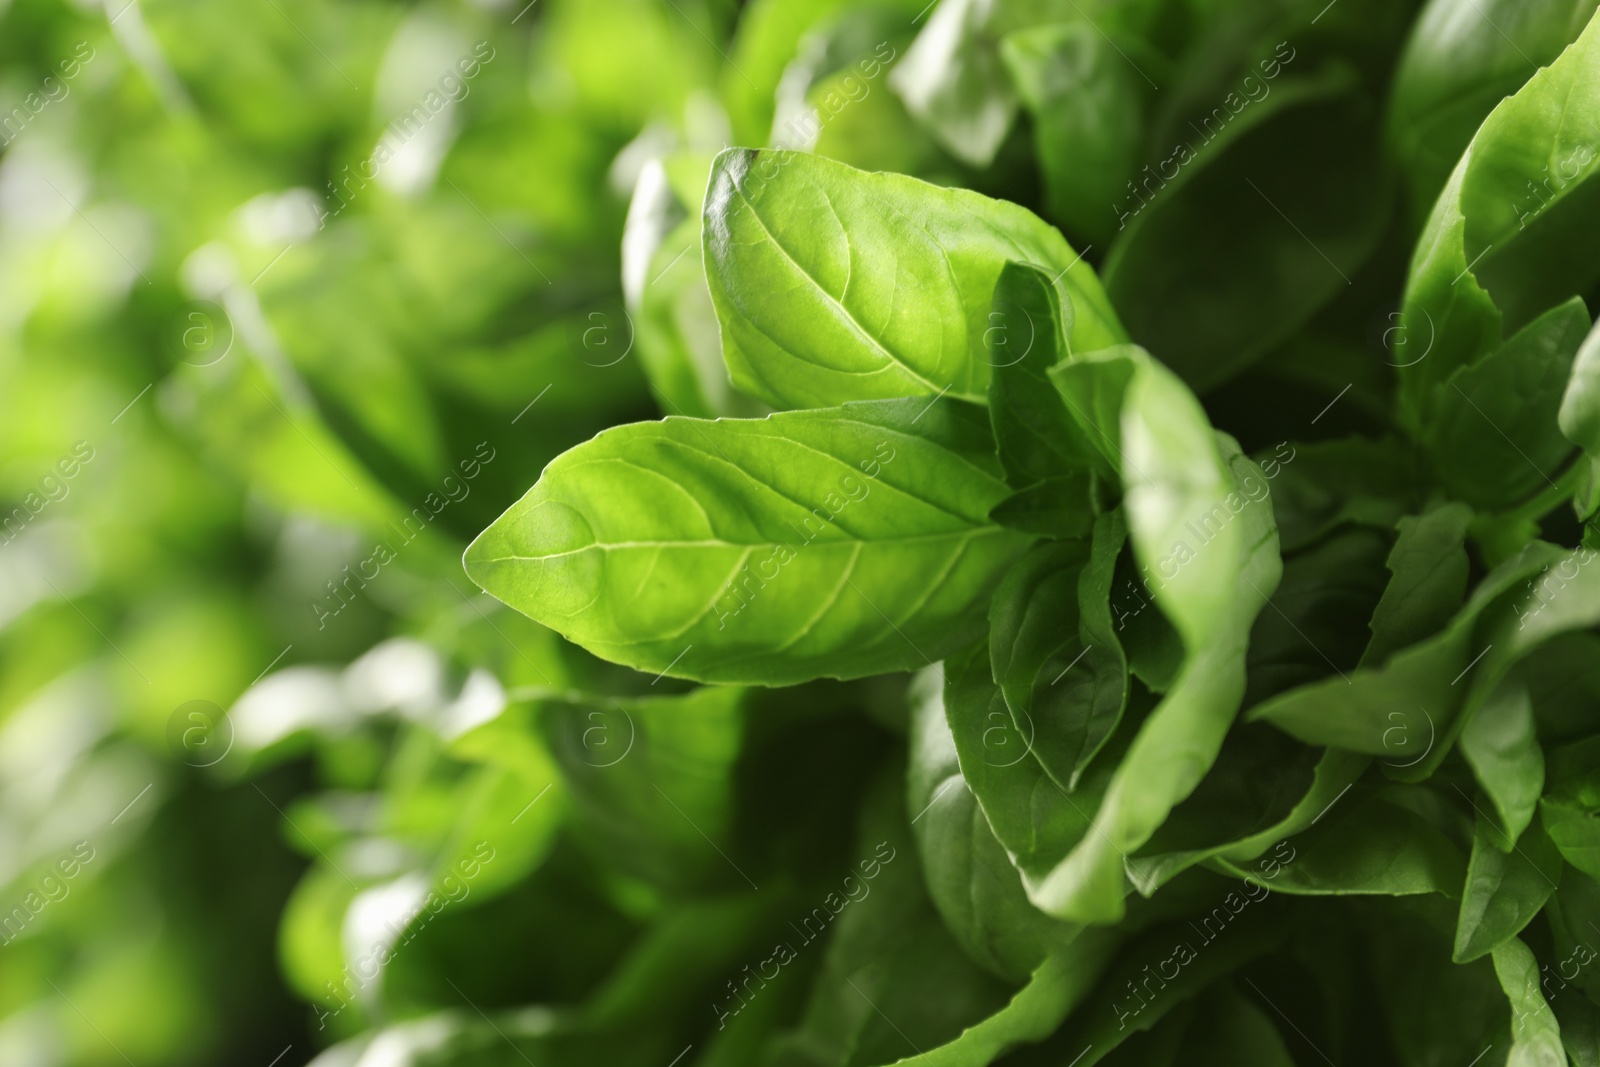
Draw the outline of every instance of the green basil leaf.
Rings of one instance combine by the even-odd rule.
[[[1069,480],[1087,468],[1102,473],[1110,473],[1094,442],[1087,440],[1082,427],[1074,420],[1048,378],[1049,369],[1067,357],[1067,340],[1073,325],[1073,311],[1043,271],[1012,261],[1004,266],[998,280],[984,340],[992,372],[987,399],[997,447],[1010,484],[1019,489],[1054,480]]]
[[[948,163],[933,139],[915,123],[889,85],[888,72],[899,64],[918,27],[923,5],[911,0],[890,0],[886,3],[854,6],[817,26],[803,37],[777,88],[777,105],[769,139],[765,130],[756,136],[734,138],[735,144],[769,144],[777,148],[803,150],[866,170],[925,175]]]
[[[824,957],[798,1028],[772,1044],[767,1062],[776,1067],[858,1067],[895,1062],[960,1039],[962,1032],[1005,1009],[1012,989],[968,960],[931,905],[913,851],[899,776],[904,769],[895,767],[876,782],[863,811],[856,853],[877,872],[873,880],[859,879],[861,897],[830,894],[819,906],[835,912]],[[798,936],[788,943],[797,951],[807,950]]]
[[[1334,749],[1319,752],[1261,727],[1244,726],[1233,729],[1209,774],[1195,791],[1175,808],[1147,845],[1126,862],[1127,874],[1137,890],[1145,897],[1186,869],[1216,857],[1257,878],[1270,881],[1279,866],[1292,862],[1297,850],[1285,840],[1314,823],[1364,771],[1369,761],[1364,757]],[[1272,855],[1257,862],[1271,848]]]
[[[1092,993],[1116,946],[1117,937],[1109,931],[1087,930],[1070,946],[1047,957],[1005,1007],[963,1031],[959,1037],[940,1046],[893,1062],[892,1067],[988,1067],[1014,1046],[1039,1042],[1057,1030],[1064,1018]]]
[[[1475,704],[1487,700],[1518,663],[1550,644],[1565,644],[1566,653],[1583,647],[1583,641],[1572,642],[1576,631],[1588,630],[1600,622],[1600,571],[1590,567],[1597,553],[1586,544],[1566,554],[1544,542],[1533,542],[1524,549],[1518,565],[1525,573],[1527,591],[1512,601],[1509,611],[1499,613],[1484,636],[1487,640],[1482,662],[1472,684],[1472,698]]]
[[[1370,764],[1366,758],[1357,754],[1330,748],[1323,751],[1316,764],[1310,786],[1280,821],[1211,853],[1221,859],[1242,869],[1255,868],[1250,876],[1266,881],[1272,881],[1282,867],[1294,861],[1295,851],[1285,840],[1312,827],[1341,799]],[[1265,854],[1269,846],[1272,851],[1270,856]]]
[[[1600,568],[1590,567],[1597,555],[1596,549],[1583,545],[1569,553],[1557,555],[1544,550],[1539,557],[1545,565],[1529,578],[1528,591],[1515,610],[1516,626],[1513,631],[1507,618],[1500,647],[1486,662],[1498,674],[1548,640],[1561,634],[1593,628],[1600,620]]]
[[[768,140],[767,133],[739,142],[815,152],[837,160],[843,158],[830,149],[849,143],[848,135],[842,142],[834,136],[841,123],[848,124],[864,111],[873,111],[873,101],[888,101],[891,112],[900,115],[899,129],[883,130],[889,140],[909,135],[914,140],[920,132],[905,117],[892,93],[880,89],[882,76],[897,60],[915,30],[911,22],[919,10],[910,0],[892,0],[884,4],[864,5],[843,11],[812,28],[802,37],[776,88],[776,106]]]
[[[1514,673],[1468,714],[1459,741],[1460,749],[1488,797],[1502,836],[1498,839],[1502,851],[1519,838],[1533,820],[1544,784],[1544,758],[1538,742],[1531,694],[1525,681]]]
[[[1120,513],[1111,512],[1097,520],[1093,542],[1053,542],[1035,547],[1009,571],[996,592],[990,611],[990,654],[992,668],[1018,732],[1030,740],[1030,752],[1057,784],[1070,791],[1119,723],[1128,695],[1126,660],[1111,624],[1108,608],[1110,578],[1125,536]]]
[[[1351,526],[1334,532],[1318,544],[1285,558],[1283,576],[1267,610],[1259,614],[1252,631],[1247,662],[1249,674],[1245,702],[1247,708],[1277,693],[1326,677],[1329,671],[1351,670],[1360,658],[1365,635],[1363,623],[1370,617],[1384,590],[1383,560],[1389,545],[1381,532],[1366,526]]]
[[[1036,536],[1066,539],[1080,539],[1090,536],[1096,518],[1093,505],[1095,481],[1088,470],[1080,470],[1074,474],[1052,479],[1018,490],[991,510],[989,519],[998,525]]]
[[[724,78],[720,93],[736,141],[740,143],[764,143],[773,129],[776,97],[783,76],[809,30],[851,6],[844,0],[752,0],[739,15],[729,57],[731,76]]]
[[[733,687],[707,687],[683,695],[607,700],[573,694],[538,701],[537,725],[558,762],[583,842],[637,877],[658,885],[692,888],[710,871],[725,872],[724,859],[706,846],[707,838],[725,847],[734,816],[732,771],[743,741],[745,690]]]
[[[1538,544],[1490,573],[1444,630],[1426,640],[1395,653],[1380,667],[1363,667],[1283,693],[1250,710],[1251,721],[1268,721],[1308,744],[1325,745],[1383,757],[1386,766],[1404,774],[1428,772],[1447,753],[1460,727],[1460,713],[1471,686],[1459,684],[1477,656],[1489,650],[1474,643],[1479,618],[1498,598],[1536,572],[1556,554],[1551,546]]]
[[[1557,844],[1567,862],[1592,878],[1600,878],[1600,819],[1595,811],[1575,802],[1544,798],[1540,804],[1542,823],[1549,835]]]
[[[1558,415],[1559,428],[1568,439],[1583,449],[1592,463],[1600,459],[1600,330],[1594,330],[1584,339],[1572,363],[1571,375],[1563,395]],[[1580,508],[1580,519],[1587,518],[1589,510]]]
[[[1513,938],[1497,946],[1492,954],[1495,972],[1511,1006],[1513,1044],[1506,1067],[1564,1067],[1566,1059],[1558,1024],[1541,991],[1539,965],[1531,950],[1520,940]]]
[[[1185,655],[1183,641],[1171,623],[1155,604],[1146,576],[1147,566],[1142,569],[1131,548],[1119,557],[1113,580],[1111,607],[1119,640],[1127,652],[1130,673],[1137,677],[1152,693],[1162,694],[1170,689],[1182,667]]]
[[[1236,92],[1216,111],[1227,118],[1219,132],[1215,121],[1176,133],[1181,141],[1144,172],[1134,194],[1119,198],[1121,231],[1104,266],[1105,287],[1133,338],[1202,392],[1222,382],[1283,341],[1320,308],[1352,285],[1351,279],[1380,240],[1387,213],[1378,145],[1364,117],[1369,106],[1346,69],[1332,67],[1312,77],[1285,79],[1254,104]]]
[[[1217,616],[1236,606],[1239,586],[1253,583],[1259,595],[1247,613],[1252,620],[1277,580],[1279,571],[1271,509],[1257,506],[1271,495],[1266,479],[1231,440],[1216,437],[1197,399],[1175,375],[1136,346],[1120,346],[1079,356],[1050,371],[1071,412],[1121,473],[1130,536],[1146,571],[1146,584],[1191,651],[1217,632]],[[1239,557],[1250,559],[1271,539],[1273,560],[1265,577],[1245,573]],[[1200,551],[1227,562],[1188,566]],[[1243,515],[1254,521],[1236,525],[1233,520]]]
[[[796,152],[729,149],[717,157],[706,199],[704,235],[707,276],[721,322],[724,355],[735,385],[780,407],[814,407],[861,399],[944,393],[980,402],[986,395],[990,369],[982,354],[996,280],[1009,260],[1032,262],[1059,276],[1076,312],[1070,339],[1073,350],[1087,350],[1122,340],[1120,326],[1093,271],[1052,228],[1021,207],[964,190],[942,188],[899,175],[865,173],[825,159]]]
[[[1126,947],[1098,987],[1094,995],[1050,1044],[1066,1053],[1059,1063],[1070,1063],[1074,1054],[1081,1056],[1076,1067],[1092,1067],[1134,1035],[1148,1031],[1174,1010],[1251,961],[1274,950],[1285,935],[1282,910],[1269,900],[1270,894],[1247,886],[1216,891],[1211,910],[1200,917],[1199,925],[1187,922],[1160,925]]]
[[[1009,34],[1000,41],[1000,54],[1023,103],[1033,117],[1035,151],[1044,174],[1050,213],[1071,232],[1094,242],[1108,242],[1120,228],[1116,205],[1125,199],[1124,185],[1134,176],[1143,155],[1146,112],[1154,90],[1129,57],[1136,55],[1139,68],[1161,70],[1163,63],[1139,40],[1122,34],[1115,40],[1087,21],[1049,24]]]
[[[1588,75],[1600,53],[1600,19],[1592,17],[1583,32],[1553,63],[1535,73],[1517,93],[1501,102],[1484,121],[1441,194],[1414,257],[1407,286],[1396,362],[1402,369],[1403,414],[1416,427],[1428,423],[1431,387],[1499,346],[1503,327],[1516,331],[1556,305],[1585,291],[1600,275],[1600,255],[1583,236],[1600,214],[1600,184],[1588,180],[1600,170],[1600,109],[1594,100],[1600,88]]]
[[[1485,955],[1516,936],[1531,922],[1556,890],[1563,866],[1561,856],[1547,835],[1537,825],[1529,829],[1508,855],[1503,847],[1507,837],[1480,815],[1477,820],[1453,951],[1454,962],[1464,963]]]
[[[1430,488],[1423,481],[1415,450],[1394,439],[1375,441],[1354,437],[1331,441],[1294,444],[1273,478],[1273,509],[1279,525],[1283,552],[1293,553],[1321,540],[1332,530],[1349,524],[1374,526],[1389,531],[1406,514],[1422,511]],[[1269,474],[1275,473],[1270,461],[1263,465]]]
[[[1588,183],[1600,167],[1600,155],[1594,148],[1600,129],[1595,103],[1600,90],[1590,75],[1600,51],[1600,23],[1592,15],[1587,26],[1553,63],[1537,72],[1520,91],[1499,105],[1484,122],[1468,151],[1461,197],[1468,218],[1467,241],[1474,254],[1481,249],[1487,253],[1472,268],[1505,313],[1509,328],[1519,328],[1568,294],[1585,291],[1600,274],[1600,258],[1576,231],[1594,222],[1596,190]],[[1550,181],[1547,198],[1529,191],[1528,181]]]
[[[1545,744],[1558,744],[1579,739],[1594,731],[1593,707],[1600,705],[1600,637],[1586,631],[1556,636],[1531,652],[1520,667],[1531,692],[1537,735]]]
[[[868,80],[864,71],[871,69],[876,60],[870,56],[818,83],[808,94],[810,113],[822,123],[813,151],[818,155],[868,171],[923,175],[937,174],[950,165],[934,139],[912,121],[902,101],[888,88]],[[910,13],[895,15],[900,26],[906,26]],[[901,41],[901,35],[890,33],[889,40]],[[874,55],[882,55],[886,49],[874,49]]]
[[[1446,504],[1419,516],[1409,516],[1398,521],[1398,536],[1385,564],[1392,577],[1370,619],[1371,639],[1361,660],[1362,666],[1384,664],[1395,651],[1415,644],[1442,630],[1459,610],[1465,595],[1469,565],[1464,542],[1473,512],[1463,504]]]
[[[1573,446],[1557,427],[1557,416],[1572,373],[1574,357],[1591,327],[1584,301],[1576,297],[1537,318],[1484,359],[1460,369],[1437,387],[1424,437],[1440,481],[1457,498],[1486,509],[1504,508],[1552,484]]]
[[[1388,1054],[1404,1067],[1425,1067],[1453,1063],[1471,1064],[1474,1057],[1500,1064],[1510,1044],[1504,996],[1488,959],[1462,966],[1450,962],[1456,907],[1442,896],[1414,896],[1363,900],[1363,907],[1350,909],[1367,933],[1363,947],[1374,963],[1359,980],[1371,990],[1371,1008],[1388,1023],[1372,1051],[1378,1055]],[[1351,1004],[1346,1010],[1362,1011]]]
[[[1110,445],[1120,464],[1130,536],[1137,555],[1155,574],[1152,595],[1183,641],[1185,660],[1168,693],[1143,722],[1108,784],[1091,830],[1029,896],[1048,912],[1074,921],[1107,922],[1122,917],[1126,856],[1148,841],[1175,805],[1196,788],[1217,756],[1243,696],[1249,630],[1280,577],[1276,532],[1262,472],[1227,439],[1216,438],[1194,396],[1175,376],[1136,348],[1120,348],[1092,354],[1058,366],[1051,372],[1075,416]],[[1111,423],[1109,399],[1121,392],[1121,418]]]
[[[1600,938],[1600,883],[1569,866],[1564,866],[1558,878],[1558,889],[1547,905],[1545,913],[1549,921],[1556,960],[1547,971],[1552,981],[1559,983],[1550,990],[1557,1004],[1565,998],[1559,995],[1570,986],[1575,987],[1576,999],[1586,999],[1600,1005],[1600,969],[1592,966],[1598,957],[1594,946]]]
[[[1284,862],[1270,888],[1290,895],[1367,895],[1400,896],[1434,893],[1455,898],[1465,874],[1464,858],[1449,837],[1430,819],[1402,802],[1404,794],[1378,793],[1365,798],[1346,800],[1293,840],[1294,859]],[[1262,879],[1240,864],[1219,860],[1217,867],[1242,877]]]
[[[1408,179],[1413,216],[1424,219],[1483,120],[1502,99],[1519,90],[1540,67],[1549,64],[1579,34],[1597,8],[1593,0],[1431,0],[1415,23],[1396,72],[1387,122],[1388,136]]]
[[[1150,35],[1163,16],[1172,20],[1170,0],[1009,0],[1003,4],[981,0],[941,0],[890,81],[910,111],[952,156],[973,167],[987,167],[994,161],[1012,125],[1017,109],[1017,90],[1001,56],[1001,43],[1008,34],[1034,26],[1063,22],[1082,22],[1126,42]]]
[[[987,645],[946,660],[944,706],[965,781],[977,798],[994,833],[1021,874],[1028,897],[1037,908],[1043,906],[1039,891],[1063,858],[1082,840],[1127,741],[1123,734],[1115,735],[1100,759],[1093,763],[1070,793],[1047,772],[1033,749],[1033,736],[1017,725],[1000,689],[992,679]]]
[[[1568,863],[1591,878],[1600,879],[1600,757],[1600,736],[1592,736],[1587,739],[1553,749],[1548,753],[1546,794],[1540,802],[1541,819],[1544,827]]]
[[[948,928],[970,958],[990,972],[1011,981],[1024,982],[1054,953],[1072,943],[1080,929],[1045,916],[1028,901],[1020,876],[990,827],[960,768],[956,744],[945,715],[943,671],[931,667],[920,674],[914,685],[910,767],[908,777],[908,804],[929,895]]]
[[[1179,1067],[1184,1062],[1182,1058],[1187,1049],[1189,1031],[1199,1010],[1199,998],[1184,1001],[1168,1012],[1149,1029],[1133,1033],[1099,1062],[1107,1067]]]
[[[464,558],[470,576],[484,589],[598,655],[643,670],[706,681],[790,684],[816,677],[856,677],[926,665],[977,638],[987,597],[1011,559],[1027,545],[1025,536],[988,524],[987,513],[1004,495],[983,410],[947,400],[906,399],[775,415],[763,420],[667,420],[612,429],[554,460],[528,494],[475,540]]]

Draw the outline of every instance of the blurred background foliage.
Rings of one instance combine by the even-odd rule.
[[[1532,70],[1509,71],[1481,26],[1466,75],[1416,43],[1401,75],[1456,107],[1379,120],[1415,5],[1348,0],[1313,21],[1319,4],[961,2],[792,0],[439,0],[0,0],[0,542],[0,919],[15,917],[0,948],[0,1063],[35,1065],[510,1063],[693,1065],[746,1064],[772,1035],[791,1029],[775,1063],[878,1062],[908,1053],[875,1017],[808,993],[812,978],[868,937],[860,922],[798,960],[725,1028],[716,1013],[736,977],[882,840],[904,850],[904,679],[771,692],[693,688],[603,664],[473,590],[458,563],[465,543],[530,486],[550,458],[617,421],[761,411],[728,387],[699,259],[700,200],[711,155],[726,144],[776,144],[1003,195],[1041,211],[1098,264],[1133,334],[1211,395],[1213,418],[1254,446],[1280,437],[1269,413],[1231,421],[1269,381],[1281,411],[1352,376],[1361,388],[1319,428],[1330,436],[1374,424],[1391,383],[1371,347],[1423,214],[1484,112]],[[900,970],[941,974],[940,1005],[902,981],[903,1018],[923,1041],[992,1010],[1016,982],[963,963],[908,862],[887,866],[879,898]],[[1078,218],[1086,182],[1113,200],[1280,37],[1298,50],[1274,96],[1229,134],[1237,148],[1125,230],[1117,209]],[[1343,286],[1259,208],[1208,192],[1206,173],[1295,159],[1307,174],[1252,170],[1351,277]],[[1104,61],[1099,37],[1177,88],[1157,104],[1128,70],[1091,117],[1062,106]],[[1545,21],[1510,30],[1545,60],[1566,43]],[[1326,143],[1284,151],[1314,110]]]
[[[9,924],[0,953],[0,1063],[55,1064],[301,1064],[345,1038],[333,1062],[351,1062],[385,1026],[402,1047],[478,1049],[486,1014],[533,1012],[498,1024],[527,1050],[568,1045],[587,1062],[666,1061],[717,1021],[708,1006],[811,872],[847,867],[849,840],[819,830],[849,825],[892,731],[859,713],[868,687],[834,687],[803,698],[687,689],[603,665],[478,593],[458,563],[464,543],[521,494],[551,457],[613,423],[738,402],[706,367],[697,201],[709,155],[740,131],[762,142],[799,38],[829,10],[767,4],[761,32],[731,44],[734,6],[693,0],[538,0],[537,4],[19,0],[0,6],[0,285],[0,504],[0,899]],[[623,226],[642,171],[682,173],[666,216],[682,234],[644,235],[632,317],[622,288]],[[665,394],[657,404],[647,385],[632,320],[648,324]]]

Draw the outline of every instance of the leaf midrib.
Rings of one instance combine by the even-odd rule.
[[[480,558],[475,563],[486,564],[513,561],[528,561],[537,562],[574,556],[592,550],[606,551],[640,549],[719,548],[745,549],[789,545],[789,542],[769,541],[736,542],[717,539],[698,539],[679,541],[649,540],[616,542],[595,542],[580,548],[539,556],[509,555]],[[983,524],[974,524],[964,529],[954,529],[935,533],[877,538],[859,537],[831,538],[825,541],[814,540],[801,547],[819,543],[838,546],[895,545],[937,541],[952,538],[966,538],[1009,532],[1000,527]]]

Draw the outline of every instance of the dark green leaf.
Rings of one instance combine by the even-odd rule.
[[[1035,906],[1042,906],[1039,892],[1059,862],[1082,839],[1124,747],[1115,740],[1069,793],[1046,771],[1032,749],[1033,738],[1017,728],[1000,688],[993,682],[986,645],[946,661],[944,703],[965,780],[977,798],[994,833],[1022,875],[1025,889]]]
[[[1139,70],[1161,70],[1162,64],[1141,41],[1126,35],[1116,41],[1088,22],[1061,22],[1041,26],[1008,35],[1000,42],[1002,57],[1024,105],[1034,117],[1035,151],[1045,176],[1050,213],[1071,232],[1094,242],[1109,242],[1120,228],[1117,207],[1126,197],[1124,186],[1134,176],[1143,153],[1145,111],[1153,89]]]
[[[1522,665],[1523,676],[1530,689],[1538,736],[1544,744],[1557,744],[1578,739],[1592,732],[1596,724],[1595,708],[1600,705],[1600,637],[1586,631],[1556,636],[1530,653]]]
[[[1503,98],[1517,91],[1540,66],[1547,65],[1577,36],[1597,7],[1593,0],[1432,0],[1415,24],[1397,72],[1388,117],[1389,137],[1407,171],[1413,215],[1424,218],[1482,121]]]
[[[928,892],[947,927],[972,960],[1008,981],[1026,981],[1052,953],[1072,942],[1079,929],[1049,918],[1029,903],[1020,876],[994,834],[960,771],[956,744],[945,715],[943,672],[932,668],[919,676],[914,699],[908,798]]]
[[[1478,816],[1452,958],[1460,964],[1481,957],[1517,935],[1532,921],[1557,887],[1562,868],[1561,856],[1547,835],[1537,826],[1531,827],[1507,855],[1505,835]]]
[[[1323,538],[1331,530],[1348,523],[1391,529],[1403,516],[1421,510],[1423,494],[1417,461],[1405,445],[1396,440],[1370,441],[1358,437],[1334,441],[1294,445],[1273,480],[1273,505],[1285,553],[1296,552]]]
[[[1232,1067],[1239,1064],[1249,1064],[1253,1067],[1294,1067],[1295,1063],[1268,1008],[1264,1009],[1229,985],[1220,983],[1198,1000],[1195,1020],[1185,1037],[1185,1046],[1189,1050],[1184,1062],[1195,1067]]]
[[[1126,224],[1105,264],[1106,288],[1133,337],[1200,391],[1222,382],[1280,342],[1350,284],[1353,275],[1378,242],[1387,213],[1386,197],[1375,190],[1384,180],[1376,144],[1364,120],[1367,103],[1355,93],[1348,71],[1332,69],[1306,78],[1287,78],[1256,103],[1234,91],[1203,125],[1178,131],[1181,141],[1140,179],[1144,193],[1121,198]]]
[[[1261,727],[1244,726],[1232,730],[1215,764],[1195,792],[1178,805],[1146,846],[1126,862],[1128,876],[1140,892],[1148,896],[1180,872],[1216,856],[1261,880],[1270,881],[1283,863],[1291,862],[1296,850],[1286,839],[1306,829],[1336,802],[1369,764],[1365,757],[1335,749],[1318,752]]]
[[[1052,542],[1035,547],[1010,570],[997,590],[990,612],[990,653],[992,668],[1019,733],[1031,739],[1030,751],[1057,783],[1069,791],[1114,730],[1127,700],[1127,667],[1107,611],[1111,573],[1125,536],[1120,512],[1111,512],[1097,520],[1093,542]]]
[[[1558,879],[1559,887],[1545,909],[1552,937],[1552,963],[1546,965],[1550,995],[1558,1006],[1565,999],[1584,999],[1600,1005],[1600,968],[1592,966],[1599,957],[1594,946],[1600,942],[1600,883],[1570,866],[1564,866]]]
[[[1248,886],[1229,888],[1224,885],[1207,902],[1214,905],[1197,917],[1197,923],[1185,922],[1159,926],[1125,948],[1091,998],[1050,1046],[1065,1053],[1060,1063],[1070,1063],[1073,1055],[1081,1056],[1077,1067],[1092,1067],[1134,1034],[1149,1030],[1176,1008],[1248,962],[1272,950],[1283,939],[1283,914],[1264,888]]]
[[[1588,180],[1600,169],[1600,137],[1592,97],[1599,90],[1589,74],[1600,46],[1600,19],[1591,18],[1583,32],[1553,63],[1535,73],[1519,91],[1496,106],[1479,129],[1440,196],[1413,259],[1403,313],[1405,330],[1397,346],[1396,361],[1402,368],[1406,418],[1418,427],[1427,420],[1432,387],[1500,345],[1503,327],[1517,331],[1543,313],[1587,289],[1600,274],[1600,257],[1584,236],[1595,220],[1600,186]]]
[[[771,1067],[862,1067],[895,1062],[958,1039],[965,1029],[1003,1010],[1010,996],[1007,987],[969,961],[946,929],[928,899],[917,862],[898,783],[886,774],[879,782],[864,811],[856,854],[876,872],[872,880],[856,880],[863,895],[847,898],[835,893],[818,902],[818,910],[835,913],[824,960],[798,1028],[771,1047]],[[818,951],[798,935],[787,943],[793,952]]]
[[[1399,535],[1385,563],[1392,576],[1370,620],[1371,639],[1362,657],[1362,666],[1384,664],[1395,651],[1414,645],[1443,629],[1460,608],[1465,595],[1469,564],[1464,545],[1472,511],[1462,504],[1447,504],[1421,515],[1402,518],[1398,525]]]
[[[1363,623],[1370,618],[1384,588],[1383,560],[1388,544],[1380,531],[1364,526],[1351,526],[1335,531],[1320,543],[1285,559],[1283,576],[1268,608],[1257,618],[1252,631],[1248,659],[1249,678],[1245,701],[1247,707],[1275,694],[1356,666],[1366,639]]]
[[[573,696],[540,701],[538,724],[558,762],[587,845],[639,877],[660,885],[692,886],[709,872],[728,874],[721,856],[706,847],[707,838],[725,848],[734,816],[732,770],[744,737],[744,689],[700,688],[686,695],[604,701]]]
[[[1013,262],[1005,265],[998,280],[984,341],[992,369],[988,400],[997,447],[1010,484],[1019,489],[1051,481],[1070,479],[1087,468],[1110,472],[1052,385],[1047,371],[1067,357],[1066,340],[1072,330],[1072,310],[1046,274],[1033,267]]]
[[[1096,518],[1093,505],[1094,478],[1086,469],[1071,476],[1052,479],[1017,491],[992,509],[989,518],[998,525],[1036,536],[1066,539],[1081,539],[1089,536]]]
[[[1466,700],[1468,687],[1459,684],[1475,658],[1489,650],[1473,643],[1479,616],[1504,593],[1540,570],[1555,554],[1550,546],[1535,545],[1488,576],[1443,632],[1395,653],[1380,667],[1364,667],[1281,694],[1250,710],[1250,719],[1269,721],[1306,743],[1333,746],[1386,758],[1385,765],[1402,772],[1442,759],[1460,726],[1458,713]]]
[[[1572,446],[1555,425],[1577,352],[1591,326],[1583,301],[1576,297],[1534,320],[1483,360],[1461,369],[1436,388],[1425,439],[1442,482],[1453,495],[1475,506],[1493,509],[1507,507],[1553,483]]]
[[[1358,795],[1334,806],[1292,841],[1293,859],[1285,860],[1270,884],[1273,890],[1296,895],[1367,895],[1400,896],[1434,893],[1452,897],[1458,896],[1465,871],[1464,857],[1447,835],[1426,816],[1403,803],[1405,794],[1377,794],[1363,798]],[[1244,865],[1222,861],[1219,866],[1241,876],[1252,876]]]
[[[1600,1006],[1580,997],[1567,997],[1554,1000],[1554,1011],[1558,1021],[1562,1043],[1573,1067],[1600,1067]]]
[[[1363,947],[1373,960],[1369,973],[1372,999],[1366,1003],[1387,1022],[1374,1050],[1389,1051],[1402,1067],[1439,1067],[1454,1063],[1470,1064],[1475,1057],[1501,1064],[1510,1045],[1504,996],[1488,959],[1460,966],[1449,959],[1457,910],[1454,903],[1436,895],[1369,899],[1348,912],[1366,933]]]
[[[1489,799],[1497,821],[1500,837],[1497,845],[1502,848],[1519,837],[1533,819],[1544,784],[1544,758],[1538,742],[1529,686],[1515,673],[1499,685],[1487,699],[1470,711],[1459,739],[1460,749]]]
[[[1183,641],[1186,660],[1170,691],[1144,721],[1108,785],[1091,831],[1030,895],[1046,911],[1077,921],[1112,921],[1123,914],[1124,857],[1148,841],[1172,808],[1197,786],[1216,757],[1243,695],[1245,654],[1250,627],[1282,573],[1272,513],[1247,487],[1266,484],[1261,473],[1229,440],[1215,438],[1194,396],[1172,375],[1140,350],[1122,347],[1059,366],[1052,374],[1078,419],[1106,439],[1121,468],[1130,536],[1138,557],[1157,573],[1152,595]],[[1120,421],[1108,418],[1118,397],[1123,401]]]
[[[1540,805],[1543,825],[1567,862],[1591,878],[1600,879],[1600,735],[1592,735],[1586,739],[1553,749],[1547,755],[1547,788]]]

